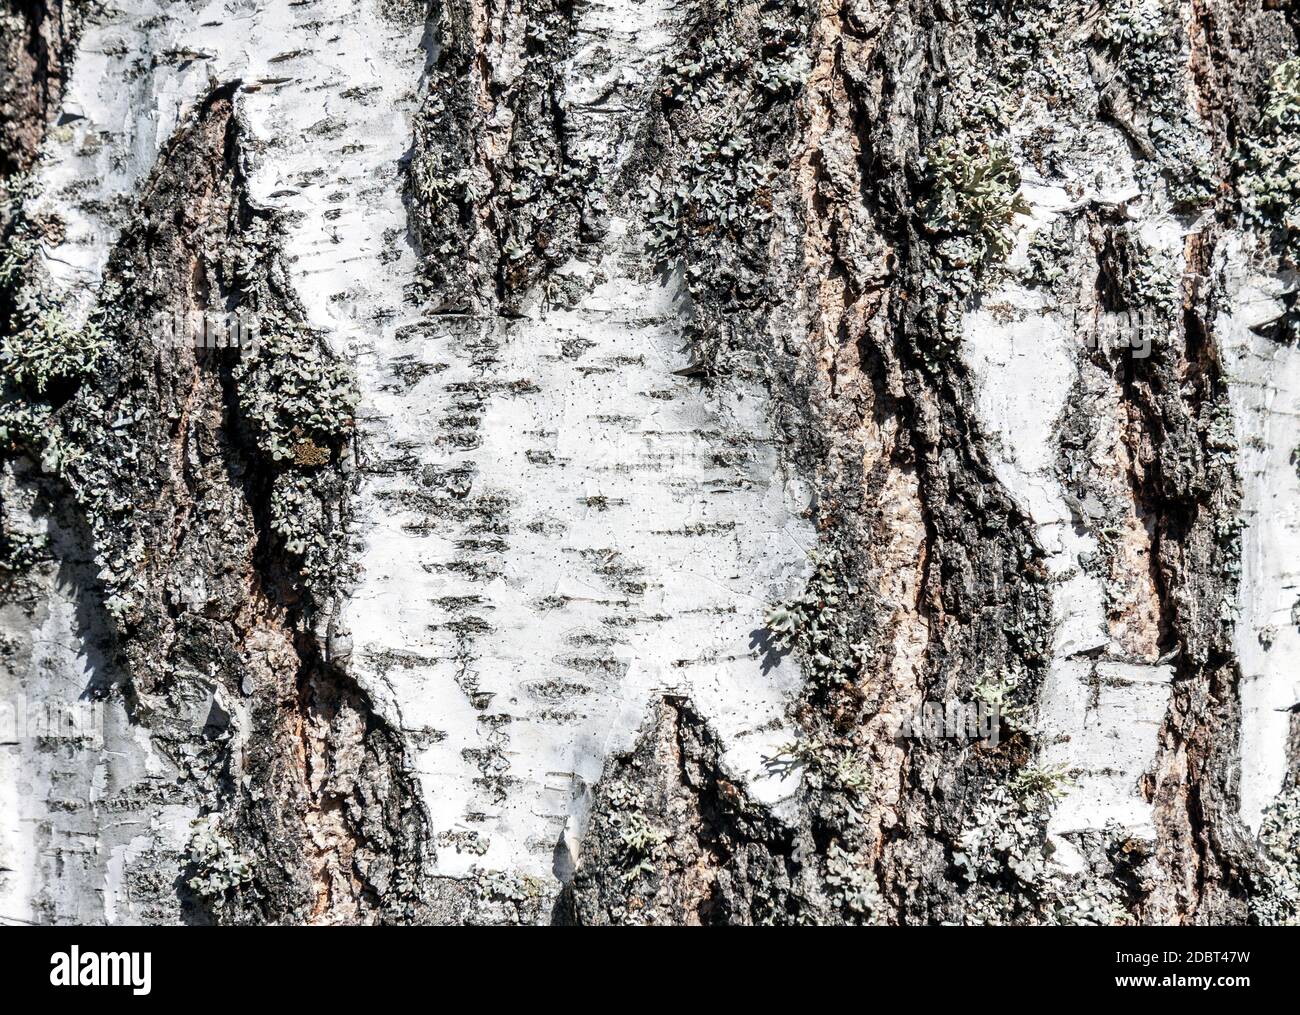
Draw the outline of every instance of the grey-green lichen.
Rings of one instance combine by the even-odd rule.
[[[930,195],[923,214],[926,227],[939,240],[938,253],[952,268],[977,270],[988,259],[1003,259],[1012,248],[1014,216],[1028,214],[1030,209],[1020,192],[1020,174],[1006,147],[973,137],[946,137],[939,140],[925,157],[923,171]]]
[[[883,925],[888,908],[869,863],[860,856],[845,851],[836,843],[832,842],[827,849],[825,881],[828,888],[828,894],[853,923],[861,925]]]
[[[0,587],[11,597],[19,584],[25,584],[32,567],[50,559],[51,554],[48,537],[44,532],[32,530],[23,524],[29,519],[33,505],[30,498],[17,498],[13,496],[18,487],[12,461],[0,460]]]
[[[1005,782],[988,784],[956,840],[951,863],[958,876],[968,883],[966,922],[996,924],[1039,922],[1046,918],[1060,923],[1087,922],[1085,912],[1096,908],[1090,904],[1078,912],[1065,911],[1079,897],[1075,886],[1065,881],[1052,863],[1053,849],[1045,832],[1053,803],[1067,792],[1070,780],[1064,770],[1030,765],[1014,771]],[[1106,922],[1121,919],[1117,912],[1112,920],[1107,910]]]
[[[1074,221],[1068,216],[1061,215],[1036,231],[1027,248],[1026,280],[1029,284],[1041,287],[1055,293],[1069,289],[1073,277],[1066,269],[1077,247],[1074,231]]]
[[[825,908],[824,882],[814,875],[819,853],[806,837],[797,846],[790,828],[748,797],[744,787],[721,768],[721,752],[716,737],[685,700],[669,696],[652,706],[652,716],[631,752],[611,755],[597,786],[577,868],[561,899],[561,916],[585,924],[785,924],[818,921]],[[855,863],[840,872],[846,907],[873,908],[868,888]]]
[[[908,148],[904,166],[910,196],[906,227],[928,241],[929,255],[925,259],[926,281],[907,298],[915,301],[918,323],[924,323],[918,355],[930,367],[944,360],[959,346],[964,312],[1002,265],[1015,243],[1018,216],[1030,213],[1021,191],[1021,156],[1009,133],[1014,111],[1027,84],[1023,73],[1009,73],[1007,66],[1023,38],[1010,30],[1011,26],[1037,16],[1037,4],[999,14],[976,8],[973,20],[962,22],[960,35],[1000,54],[993,75],[964,62],[953,68],[952,78],[944,91],[939,116],[917,148]],[[1028,68],[1050,69],[1052,64],[1029,49]]]
[[[74,323],[72,310],[54,292],[38,250],[45,230],[57,231],[58,224],[34,222],[26,213],[25,204],[35,196],[35,184],[27,177],[7,180],[4,191],[6,203],[0,215],[5,230],[0,242],[0,406],[0,443],[39,441],[51,399],[56,394],[64,396],[92,371],[105,345],[100,315],[92,313],[84,323]]]
[[[813,569],[801,593],[769,608],[765,615],[765,623],[777,645],[786,650],[797,650],[807,677],[822,686],[852,683],[860,674],[866,647],[854,622],[853,605],[857,590],[847,574],[837,550],[832,547],[815,551],[812,558]]]
[[[839,546],[828,541],[812,555],[813,568],[801,593],[769,608],[764,619],[777,647],[795,652],[806,678],[805,701],[795,710],[801,721],[800,738],[786,745],[766,764],[775,771],[797,766],[815,834],[827,842],[814,870],[830,909],[822,918],[850,924],[882,924],[890,908],[880,891],[868,830],[883,791],[873,767],[879,758],[867,729],[873,710],[862,685],[870,657],[867,618],[870,614]]]
[[[193,822],[190,837],[184,858],[187,886],[211,909],[219,912],[236,892],[248,886],[253,880],[252,862],[248,857],[240,853],[228,837],[222,832],[216,815],[208,815]]]
[[[1250,895],[1252,922],[1267,925],[1300,925],[1300,787],[1293,785],[1284,790],[1264,812],[1258,834],[1266,862],[1257,876],[1259,881]]]
[[[1267,232],[1287,267],[1300,267],[1300,58],[1286,61],[1274,69],[1260,119],[1252,135],[1245,140],[1238,157],[1242,172],[1238,187],[1248,220]]]
[[[852,744],[818,734],[811,734],[803,738],[783,744],[774,756],[765,759],[765,764],[770,770],[779,771],[796,766],[801,769],[804,784],[817,789],[825,788],[857,795],[867,794],[874,786],[870,763]]]
[[[335,447],[350,436],[358,394],[350,372],[344,363],[326,354],[321,337],[313,335],[282,314],[264,314],[258,344],[241,353],[241,360],[233,372],[238,386],[239,404],[261,451],[279,465],[298,464],[307,453],[306,446]]]
[[[82,325],[74,323],[64,299],[57,296],[39,252],[45,230],[58,231],[57,223],[37,223],[26,214],[25,203],[35,196],[35,187],[28,177],[13,177],[4,182],[4,203],[0,211],[3,233],[0,243],[0,457],[11,459],[26,455],[46,474],[57,475],[63,463],[77,452],[61,442],[52,418],[55,409],[92,373],[103,351],[102,313],[93,311]],[[10,578],[20,578],[44,553],[39,545],[13,529],[5,512],[0,515],[0,571]],[[104,291],[111,296],[115,287],[106,284]]]
[[[1013,896],[1035,888],[1047,877],[1046,858],[1041,845],[1045,835],[1048,801],[1039,795],[1016,793],[1007,785],[995,785],[985,793],[958,839],[951,863],[974,887],[983,885],[990,896],[1005,895],[1009,884],[1014,887]]]
[[[642,193],[648,256],[663,270],[681,269],[696,312],[686,335],[693,360],[688,372],[706,378],[730,372],[746,352],[753,353],[761,313],[774,297],[767,281],[770,239],[795,125],[795,104],[812,65],[808,51],[811,12],[801,0],[779,0],[767,3],[701,4],[687,43],[664,67],[644,166],[633,167],[638,174],[648,170],[650,178]]]
[[[507,871],[472,866],[469,873],[469,909],[464,918],[465,923],[494,925],[507,924],[530,924],[536,922],[542,901],[547,897],[547,886],[536,878]]]
[[[294,317],[266,299],[267,309],[260,315],[258,343],[243,352],[232,373],[243,420],[268,466],[270,525],[285,550],[296,562],[300,582],[321,603],[341,577],[343,549],[329,534],[337,530],[334,505],[339,501],[342,481],[337,471],[352,434],[358,395],[350,369],[330,352],[325,338],[303,327]],[[246,282],[253,288],[263,284],[250,277]]]
[[[103,338],[96,321],[91,320],[81,327],[71,323],[58,303],[46,297],[39,288],[27,284],[14,295],[12,314],[0,343],[0,368],[20,386],[42,396],[61,382],[76,382],[92,369],[103,347]]]

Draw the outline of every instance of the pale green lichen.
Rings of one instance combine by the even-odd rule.
[[[873,872],[863,859],[845,851],[834,841],[827,850],[825,880],[829,896],[854,923],[865,925],[884,925],[887,907]]]
[[[765,767],[778,774],[794,767],[801,767],[804,783],[811,788],[837,790],[863,797],[870,792],[875,783],[869,761],[849,743],[833,742],[817,735],[780,745],[775,754],[764,759]]]
[[[961,319],[967,303],[980,289],[989,269],[1006,259],[1014,244],[1017,215],[1028,215],[1030,208],[1020,192],[1020,173],[1005,144],[987,139],[989,135],[982,129],[938,138],[918,160],[915,214],[920,228],[932,239],[935,256],[930,260],[940,277],[922,293],[919,303],[929,321],[928,344],[920,351],[925,362],[932,365],[947,358],[961,343]]]
[[[91,371],[105,344],[99,319],[93,316],[83,325],[74,323],[63,300],[55,296],[37,254],[39,232],[25,215],[23,201],[32,195],[34,187],[28,182],[11,183],[6,189],[6,236],[0,251],[0,372],[27,395],[43,398],[51,388],[61,383],[74,384]],[[11,392],[7,401],[17,397]]]
[[[656,827],[641,813],[634,811],[623,814],[616,814],[610,822],[619,828],[619,839],[622,851],[623,881],[634,881],[646,874],[653,874],[655,870],[654,861],[667,840],[666,834]]]
[[[191,873],[185,883],[214,910],[220,910],[229,901],[232,892],[251,883],[253,878],[251,860],[239,852],[230,840],[221,833],[216,815],[209,815],[193,822],[191,835],[185,855],[187,870]]]
[[[1251,917],[1254,922],[1266,925],[1300,925],[1300,787],[1293,786],[1284,790],[1264,812],[1257,835],[1265,860],[1262,872],[1257,877],[1250,898]]]
[[[807,674],[820,686],[851,683],[860,674],[867,646],[855,637],[851,607],[858,590],[845,575],[845,569],[838,553],[834,549],[815,552],[812,556],[813,570],[801,594],[774,605],[765,612],[765,624],[779,647],[798,651]]]
[[[973,689],[974,697],[988,707],[995,717],[995,721],[1000,722],[1013,732],[1027,731],[1028,707],[1021,703],[1020,686],[1021,681],[1018,676],[1004,672],[996,675],[986,676],[977,682]]]
[[[928,185],[929,198],[923,211],[924,224],[932,234],[940,238],[939,253],[954,267],[974,267],[989,259],[997,260],[1006,257],[1013,243],[1015,215],[1029,215],[1030,209],[1020,192],[1020,174],[1008,151],[1002,146],[971,138],[946,137],[939,140],[925,156],[922,170]]]
[[[59,382],[76,382],[91,371],[104,346],[104,339],[97,321],[92,319],[82,327],[71,323],[60,306],[34,286],[25,286],[15,294],[9,326],[0,342],[0,368],[20,386],[42,396]]]
[[[1287,266],[1300,266],[1300,57],[1282,63],[1273,71],[1260,120],[1252,136],[1244,142],[1238,159],[1244,169],[1238,186],[1248,220],[1268,231]]]
[[[1073,782],[1064,766],[1034,766],[1017,771],[1008,782],[1008,788],[1019,799],[1032,801],[1036,799],[1045,804],[1049,804],[1064,797]]]
[[[244,355],[235,371],[241,408],[261,450],[274,461],[283,464],[293,462],[306,440],[321,448],[335,445],[351,433],[358,395],[347,365],[326,355],[317,337],[288,321],[265,317],[260,323],[261,337],[258,343]]]

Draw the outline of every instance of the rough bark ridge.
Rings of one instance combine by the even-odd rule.
[[[2,758],[15,788],[0,794],[1,915],[37,920],[665,923],[1282,923],[1298,918],[1300,628],[1289,569],[1300,533],[1284,506],[1300,495],[1296,308],[1300,66],[1295,5],[1232,0],[448,1],[428,6],[314,0],[280,12],[248,5],[240,28],[131,0],[118,11],[10,3],[4,23],[3,410],[4,689],[20,697],[101,699],[107,708],[96,738],[17,738]],[[161,326],[199,310],[255,320],[256,346],[207,350]],[[980,736],[922,722],[929,706],[993,714]],[[185,114],[144,165],[157,97],[174,97]],[[104,97],[117,73],[135,82],[125,103]],[[75,855],[76,876],[59,888],[49,872]],[[79,31],[95,40],[67,74]]]
[[[83,10],[90,5],[71,5],[66,9],[62,2],[46,3],[33,0],[7,0],[0,13],[4,27],[0,37],[3,42],[4,84],[0,86],[0,123],[3,133],[0,149],[0,179],[7,179],[30,169],[50,119],[58,109]]]
[[[633,752],[614,760],[605,773],[585,840],[582,865],[556,911],[559,922],[597,925],[648,922],[694,925],[781,923],[810,915],[801,899],[819,894],[815,885],[798,885],[801,868],[794,855],[800,845],[792,829],[753,806],[740,788],[727,778],[715,737],[684,700],[668,696],[654,707],[646,732]]]

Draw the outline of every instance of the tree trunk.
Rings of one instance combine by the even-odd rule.
[[[289,5],[3,0],[0,315],[0,920],[45,923],[1287,923],[1300,907],[1300,605],[1289,561],[1300,552],[1300,310],[1296,304],[1300,134],[1299,9],[1285,0],[850,0],[846,3],[607,0],[315,0]]]

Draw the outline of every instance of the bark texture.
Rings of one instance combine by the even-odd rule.
[[[36,922],[882,924],[1291,923],[1300,904],[1299,602],[1291,563],[1300,547],[1300,363],[1294,286],[1300,253],[1300,8],[1256,0],[574,0],[314,0],[296,5],[6,2],[3,15],[0,486],[0,680],[11,730],[0,730],[0,919]],[[256,338],[231,349],[193,340],[203,314],[251,322]],[[979,731],[929,719],[944,712],[992,717]]]

